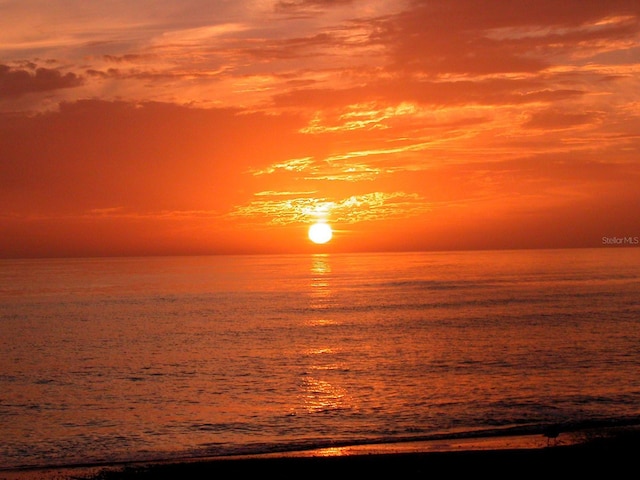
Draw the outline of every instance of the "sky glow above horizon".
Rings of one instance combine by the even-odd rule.
[[[598,247],[605,237],[640,237],[640,2],[630,0],[594,1],[488,1],[470,0],[392,1],[324,0],[152,1],[11,0],[0,2],[0,204],[0,257],[239,253],[319,252],[306,236],[309,225],[320,218],[333,226],[334,238],[321,251],[385,251],[447,249]]]

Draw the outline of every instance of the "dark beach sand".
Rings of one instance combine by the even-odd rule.
[[[419,442],[370,446],[345,447],[305,452],[256,456],[228,457],[105,466],[84,466],[50,469],[0,471],[0,480],[72,480],[159,479],[167,478],[192,479],[259,477],[294,478],[314,477],[361,478],[381,477],[400,478],[431,477],[438,478],[461,475],[475,477],[524,478],[543,477],[547,478],[572,477],[637,478],[640,467],[640,430],[634,428],[583,433],[580,439],[560,436],[551,440],[542,436],[501,437],[486,439],[471,439],[453,442]]]

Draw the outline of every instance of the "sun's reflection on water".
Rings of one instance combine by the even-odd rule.
[[[329,254],[314,254],[312,257],[312,264],[311,271],[313,274],[322,275],[327,274],[331,272],[331,267],[329,261]]]
[[[300,349],[301,360],[305,366],[305,371],[300,382],[300,402],[296,408],[307,413],[312,414],[351,408],[352,401],[345,387],[339,372],[345,370],[344,366],[337,359],[340,354],[340,346],[331,341],[336,338],[325,330],[338,324],[336,320],[332,318],[330,309],[335,303],[336,292],[332,284],[330,257],[326,254],[316,254],[311,257],[309,288],[308,290],[309,308],[307,316],[303,321],[309,329],[308,343]]]
[[[344,456],[350,454],[349,448],[345,447],[328,447],[330,448],[325,448],[314,451],[314,456],[324,457],[339,456]]]
[[[324,412],[344,408],[344,400],[346,396],[346,391],[342,388],[334,385],[327,381],[316,378],[309,377],[304,379],[303,383],[305,394],[304,409],[309,413]]]
[[[310,283],[309,296],[311,300],[310,305],[311,309],[323,309],[327,308],[333,303],[332,298],[334,293],[330,283],[331,266],[329,262],[329,256],[326,254],[316,254],[312,256],[312,262],[310,271],[311,275]]]
[[[336,325],[340,323],[335,320],[326,318],[321,318],[319,319],[310,319],[305,322],[308,326],[315,327],[320,327],[327,326]]]

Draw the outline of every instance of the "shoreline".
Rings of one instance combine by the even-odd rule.
[[[352,475],[369,476],[426,473],[434,469],[446,469],[448,473],[473,471],[475,475],[483,471],[491,474],[514,470],[547,475],[558,469],[573,473],[581,472],[592,473],[596,469],[610,474],[618,471],[625,472],[631,467],[636,468],[640,450],[640,427],[617,428],[561,433],[555,439],[539,434],[513,435],[355,445],[325,448],[303,451],[146,461],[103,465],[80,465],[0,470],[0,480],[130,480],[160,478],[211,478],[218,475],[240,475],[258,472],[283,477]]]

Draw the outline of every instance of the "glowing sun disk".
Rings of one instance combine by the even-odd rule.
[[[310,226],[308,233],[309,239],[313,242],[317,244],[323,244],[328,242],[332,237],[333,233],[331,227],[327,223],[319,222]]]

